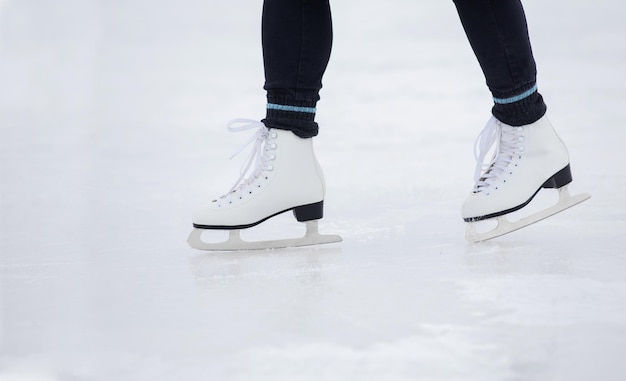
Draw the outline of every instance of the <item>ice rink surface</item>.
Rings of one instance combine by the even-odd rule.
[[[203,253],[186,245],[193,205],[225,193],[236,179],[242,158],[227,160],[248,135],[227,133],[224,123],[233,117],[263,118],[265,105],[260,38],[261,0],[200,1],[96,0],[0,0],[0,381],[42,380],[626,380],[626,174],[624,146],[626,142],[626,28],[623,1],[525,1],[539,74],[538,85],[547,102],[551,120],[569,148],[574,178],[572,191],[592,193],[591,200],[522,231],[483,244],[466,244],[459,207],[473,184],[472,142],[489,117],[491,98],[462,30],[452,0],[333,1],[336,40],[317,115],[322,131],[314,142],[329,185],[321,231],[341,234],[345,242],[323,247],[235,253]],[[286,214],[248,233],[255,238],[295,236],[303,228]],[[537,202],[550,202],[553,194],[545,192]]]

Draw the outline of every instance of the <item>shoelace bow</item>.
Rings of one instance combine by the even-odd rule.
[[[232,159],[244,150],[248,146],[252,143],[252,148],[249,155],[240,168],[240,176],[226,195],[227,196],[238,190],[243,190],[247,187],[257,178],[258,178],[263,170],[271,170],[272,166],[267,163],[271,160],[271,156],[268,152],[268,147],[276,147],[273,145],[264,144],[270,135],[269,131],[263,123],[255,120],[245,119],[233,119],[227,123],[227,127],[230,132],[240,132],[252,129],[256,129],[255,133],[231,155],[230,159]]]
[[[475,184],[473,192],[481,192],[496,184],[511,162],[515,153],[519,150],[519,136],[515,133],[516,129],[509,131],[504,131],[500,123],[496,118],[492,116],[482,131],[478,136],[474,145],[474,156],[477,163],[474,176]],[[485,159],[489,152],[493,152],[489,161],[485,164]]]

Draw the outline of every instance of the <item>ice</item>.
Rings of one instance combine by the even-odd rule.
[[[626,371],[623,355],[626,350],[626,170],[622,145],[626,142],[624,4],[615,0],[580,2],[529,0],[525,2],[539,75],[539,88],[548,103],[550,118],[569,147],[574,178],[572,193],[590,192],[592,200],[509,236],[479,244],[466,244],[459,208],[473,181],[472,143],[489,117],[491,99],[450,0],[333,1],[335,40],[317,117],[322,131],[314,142],[329,185],[321,233],[342,234],[344,242],[330,246],[256,252],[205,253],[189,249],[185,241],[191,228],[190,213],[194,203],[224,193],[237,177],[240,163],[227,159],[248,136],[226,132],[225,122],[234,117],[263,118],[265,105],[260,39],[260,1],[64,0],[2,0],[0,12],[0,380],[548,380],[622,380]],[[287,214],[246,234],[253,236],[300,234],[304,230]]]

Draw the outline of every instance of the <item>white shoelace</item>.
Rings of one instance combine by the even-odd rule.
[[[477,138],[474,145],[474,156],[477,163],[474,176],[475,182],[474,193],[486,191],[491,186],[497,187],[502,175],[506,172],[516,153],[524,150],[524,146],[520,145],[521,138],[518,133],[522,128],[503,129],[501,124],[493,115]],[[493,152],[490,159],[486,164],[485,159],[489,152]]]
[[[240,132],[256,128],[256,132],[230,157],[232,159],[244,150],[248,145],[253,144],[251,151],[247,159],[242,165],[240,169],[240,175],[226,196],[230,195],[235,191],[241,191],[247,189],[255,179],[259,177],[263,171],[270,171],[274,168],[268,163],[275,158],[269,151],[276,148],[276,144],[271,144],[266,141],[272,136],[269,131],[263,123],[255,120],[245,119],[233,119],[227,123],[227,127],[230,132]]]

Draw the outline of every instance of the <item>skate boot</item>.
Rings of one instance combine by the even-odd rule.
[[[342,241],[339,236],[323,236],[317,232],[317,221],[323,217],[323,205],[325,193],[324,177],[313,151],[312,139],[301,139],[290,131],[274,129],[268,130],[263,123],[254,120],[236,119],[229,122],[228,129],[235,132],[256,128],[256,133],[242,148],[239,153],[249,144],[255,145],[250,156],[242,169],[240,177],[228,193],[195,209],[192,220],[194,228],[187,241],[193,248],[207,250],[243,250],[301,246]],[[304,237],[292,239],[254,242],[242,241],[239,235],[240,230],[255,226],[272,217],[291,210],[297,220],[306,223],[307,231]],[[201,240],[201,234],[205,229],[218,230],[229,230],[230,236],[227,241],[219,243],[206,243]]]
[[[492,117],[477,139],[475,146],[475,155],[477,162],[474,188],[462,206],[462,217],[467,222],[466,239],[475,242],[490,239],[514,231],[557,213],[590,198],[588,194],[570,196],[567,186],[572,180],[567,149],[545,115],[539,120],[529,125],[515,127],[504,124]],[[528,205],[538,192],[545,188],[555,188],[559,190],[559,202],[554,206],[514,222],[508,220],[505,216]],[[476,233],[476,222],[495,218],[498,224],[496,228],[485,233]],[[493,149],[491,160],[485,164],[485,157]]]

